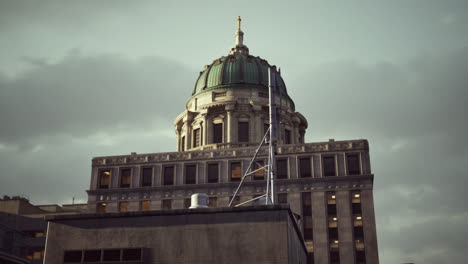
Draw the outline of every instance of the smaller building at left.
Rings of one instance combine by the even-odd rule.
[[[9,197],[4,195],[0,200],[0,263],[11,264],[9,263],[30,264],[37,264],[42,263],[44,255],[46,231],[47,231],[47,221],[43,219],[45,216],[60,215],[68,215],[84,213],[88,210],[87,204],[66,204],[61,206],[56,204],[44,205],[34,205],[30,203],[28,199],[18,196]]]

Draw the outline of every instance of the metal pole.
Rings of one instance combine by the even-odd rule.
[[[272,204],[276,204],[276,197],[275,187],[274,183],[276,174],[276,160],[275,156],[277,140],[276,129],[277,129],[276,106],[275,95],[274,91],[276,87],[276,70],[271,67],[268,69],[269,77],[269,110],[270,132],[270,142],[269,147],[270,165],[269,163],[270,169],[269,171],[270,175],[270,194]]]

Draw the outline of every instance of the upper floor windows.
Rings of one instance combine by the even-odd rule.
[[[153,167],[148,167],[146,168],[142,168],[141,182],[141,186],[143,187],[147,187],[152,186],[152,185]]]
[[[222,143],[223,141],[223,124],[221,123],[216,123],[218,124],[213,124],[213,143]]]
[[[336,172],[335,157],[333,156],[325,156],[322,158],[323,162],[323,173],[325,177],[334,176],[336,176]]]
[[[201,146],[201,129],[199,128],[193,130],[193,147],[195,148]]]
[[[120,188],[128,188],[130,187],[131,177],[131,169],[127,168],[126,169],[122,169],[120,172]]]
[[[219,167],[218,163],[212,163],[207,165],[207,182],[210,183],[216,183],[218,182],[219,174]]]
[[[108,189],[110,185],[111,170],[109,169],[105,169],[107,170],[101,170],[99,171],[98,188],[101,189]]]
[[[241,166],[241,162],[233,162],[231,163],[230,180],[233,181],[240,181],[242,176]]]
[[[347,157],[346,158],[348,173],[348,175],[357,175],[361,174],[360,167],[359,157],[358,154],[349,154],[345,156]]]
[[[185,165],[185,184],[196,184],[196,170],[197,166],[193,164],[191,165]]]
[[[253,175],[253,180],[264,180],[265,178],[266,172],[265,168],[261,168],[264,167],[264,162],[260,160],[258,160],[253,163],[253,170],[251,171],[256,171]]]
[[[279,179],[287,179],[288,177],[288,160],[283,158],[282,159],[278,158],[276,162],[277,175],[276,178]]]
[[[163,170],[163,185],[174,185],[174,166],[172,165],[170,166],[165,166]]]
[[[238,125],[238,142],[249,142],[249,123],[247,122],[239,122]]]
[[[311,161],[310,157],[304,157],[299,159],[299,174],[300,178],[307,178],[312,177],[311,166]]]
[[[285,129],[285,135],[284,144],[292,144],[291,135],[291,131],[289,129]]]

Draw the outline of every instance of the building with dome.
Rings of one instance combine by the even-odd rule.
[[[226,56],[216,59],[204,67],[196,79],[192,94],[188,94],[188,101],[174,121],[177,152],[120,155],[93,158],[88,203],[89,210],[100,215],[124,213],[126,218],[133,213],[136,217],[143,212],[168,212],[186,209],[190,206],[190,196],[195,193],[206,193],[209,197],[209,207],[218,208],[227,207],[236,188],[268,126],[268,67],[277,68],[261,57],[251,55],[243,40],[244,34],[241,30],[239,17],[235,44]],[[285,82],[278,70],[277,74],[278,86],[276,92],[277,115],[279,119],[278,132],[276,190],[278,203],[289,205],[307,252],[307,263],[379,264],[373,197],[373,175],[371,170],[368,140],[351,140],[308,143],[303,142],[308,124],[306,118],[295,110],[295,105],[287,90]],[[233,204],[238,204],[265,193],[266,183],[265,171],[260,170],[251,177],[247,178]],[[267,163],[268,147],[262,147],[257,157],[256,166]],[[104,228],[107,222],[101,221],[99,225]],[[261,263],[287,263],[269,261]]]

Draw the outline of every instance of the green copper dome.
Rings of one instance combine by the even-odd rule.
[[[196,95],[205,91],[217,89],[230,88],[238,88],[256,86],[263,88],[268,92],[268,68],[271,67],[266,60],[246,54],[235,53],[227,56],[224,56],[216,60],[210,65],[206,65],[204,71],[200,72],[200,74],[195,85],[192,95]],[[279,87],[278,93],[287,96],[286,86],[280,74],[276,73],[277,87]]]

